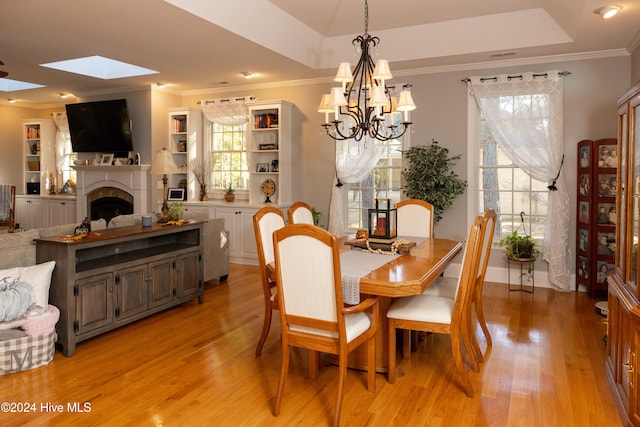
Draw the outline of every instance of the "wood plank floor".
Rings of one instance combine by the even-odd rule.
[[[204,305],[190,302],[112,332],[78,344],[74,357],[66,358],[58,351],[50,365],[0,378],[1,401],[36,403],[35,413],[0,413],[0,423],[4,426],[108,425],[113,426],[242,426],[329,425],[333,412],[338,368],[322,365],[317,381],[307,379],[307,352],[294,349],[280,417],[271,415],[280,367],[279,322],[276,318],[260,359],[253,356],[261,327],[263,308],[257,267],[232,265],[228,282],[206,288]],[[593,300],[584,293],[560,293],[547,289],[536,289],[534,295],[508,291],[506,285],[489,283],[485,286],[485,310],[495,344],[480,372],[470,374],[477,396],[468,399],[458,384],[450,357],[450,345],[446,336],[427,337],[408,360],[398,359],[406,375],[391,386],[384,375],[377,375],[377,392],[367,393],[365,374],[350,370],[346,383],[341,425],[358,426],[621,426],[622,424],[604,374],[605,351],[603,318],[595,313]],[[68,404],[89,402],[89,411],[75,413],[68,411]],[[42,405],[63,405],[63,413],[46,412]]]

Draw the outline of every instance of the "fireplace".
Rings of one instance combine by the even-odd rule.
[[[148,194],[149,165],[97,166],[82,165],[74,167],[77,171],[77,184],[76,188],[77,204],[77,218],[81,219],[87,217],[93,220],[101,217],[108,221],[118,214],[143,214],[151,212],[149,204],[150,198]]]
[[[133,214],[133,196],[129,193],[118,188],[110,187],[102,187],[92,191],[87,194],[87,216],[93,221],[100,219],[105,219],[107,223],[114,217],[120,215]]]

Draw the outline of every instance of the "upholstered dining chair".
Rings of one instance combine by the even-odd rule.
[[[484,335],[487,346],[487,352],[492,346],[492,340],[484,314],[483,309],[483,301],[482,297],[484,281],[495,230],[496,218],[496,213],[494,209],[490,209],[485,212],[484,217],[486,224],[483,235],[482,249],[479,267],[468,315],[469,327],[469,331],[473,353],[477,362],[482,363],[484,358],[475,334],[475,325],[473,321],[473,308],[478,322]],[[457,278],[449,277],[440,277],[422,293],[425,295],[432,295],[455,299],[456,295],[458,282]]]
[[[314,225],[312,210],[311,206],[301,201],[297,201],[290,206],[287,211],[288,221],[289,224],[297,224],[301,223]]]
[[[395,204],[397,211],[397,235],[402,236],[422,237],[429,238],[433,236],[434,208],[430,203],[417,199],[405,199]]]
[[[473,397],[474,393],[463,358],[463,349],[466,349],[469,358],[473,360],[469,341],[466,314],[470,302],[481,255],[483,226],[486,221],[479,214],[470,230],[463,258],[462,268],[455,300],[436,296],[416,295],[398,298],[391,305],[387,313],[388,323],[388,335],[390,343],[396,343],[396,328],[407,330],[415,330],[427,332],[446,334],[450,336],[453,360],[464,390],[469,397]],[[396,349],[394,345],[389,345],[389,359],[388,382],[395,383],[396,371]],[[410,351],[410,346],[405,342],[403,348],[403,355]]]
[[[338,238],[324,229],[307,224],[292,224],[274,232],[274,247],[277,290],[282,333],[281,372],[273,414],[279,416],[289,366],[290,346],[305,348],[309,350],[309,377],[317,379],[319,352],[338,355],[339,373],[333,426],[339,425],[345,378],[347,373],[347,356],[353,350],[363,344],[367,343],[367,390],[375,392],[375,358],[376,334],[379,322],[378,297],[368,297],[355,306],[345,307],[343,300]]]
[[[258,260],[264,298],[265,310],[263,326],[261,334],[255,352],[255,356],[259,357],[269,332],[271,323],[272,311],[278,309],[278,303],[276,297],[276,286],[274,274],[268,267],[270,263],[274,263],[273,238],[273,232],[285,226],[284,216],[281,210],[268,206],[259,210],[253,217],[254,232],[255,236],[258,255]]]

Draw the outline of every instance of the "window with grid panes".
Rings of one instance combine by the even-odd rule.
[[[230,182],[234,189],[239,190],[248,190],[249,180],[249,175],[246,146],[246,125],[234,126],[227,126],[214,123],[210,123],[210,150],[212,170],[211,175],[211,188],[223,190]]]
[[[496,228],[493,240],[497,241],[516,230],[520,233],[524,234],[520,212],[525,212],[524,219],[524,226],[526,233],[531,235],[537,240],[542,240],[544,232],[544,226],[547,210],[547,183],[532,179],[521,169],[513,165],[500,148],[496,142],[480,111],[477,111],[476,125],[479,127],[478,138],[476,142],[478,161],[477,172],[468,174],[471,176],[477,174],[476,192],[477,196],[477,213],[484,213],[488,208],[493,208],[497,214]]]
[[[401,174],[402,166],[402,138],[386,142],[384,151],[376,166],[364,180],[358,183],[348,185],[347,220],[347,227],[352,232],[358,229],[366,229],[368,225],[368,209],[375,207],[375,198],[390,198],[393,205],[400,200],[402,192]]]

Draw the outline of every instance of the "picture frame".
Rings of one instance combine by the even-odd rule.
[[[257,163],[256,170],[256,172],[260,173],[269,172],[269,164],[267,163]]]
[[[181,202],[186,200],[186,189],[184,188],[169,188],[168,190],[167,197],[167,201]]]
[[[603,168],[617,168],[617,145],[600,145],[598,148],[598,167]]]
[[[580,147],[580,167],[583,168],[588,168],[590,165],[590,147],[588,146],[584,146]]]
[[[102,154],[101,157],[100,165],[112,165],[113,160],[114,158],[114,154],[112,153],[108,153],[110,154]]]
[[[271,172],[279,172],[279,163],[278,159],[273,159],[271,163]]]

